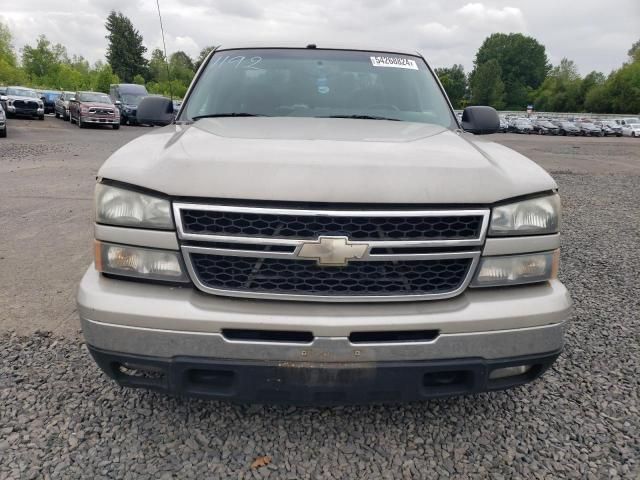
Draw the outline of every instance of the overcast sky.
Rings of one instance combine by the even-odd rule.
[[[435,68],[461,62],[470,71],[476,51],[485,37],[494,32],[520,32],[533,36],[545,45],[551,62],[556,65],[563,56],[575,60],[583,75],[594,69],[608,73],[627,59],[626,53],[632,43],[640,38],[640,0],[512,0],[508,1],[418,0],[160,0],[169,52],[182,49],[194,57],[206,45],[287,40],[305,44],[327,41],[374,45],[407,46],[419,49]],[[26,44],[33,44],[38,34],[43,33],[51,40],[65,45],[69,53],[82,55],[92,62],[104,58],[106,45],[104,23],[110,9],[121,10],[142,34],[149,51],[162,45],[155,0],[2,0],[0,19],[9,26],[14,36],[14,46],[19,49]]]

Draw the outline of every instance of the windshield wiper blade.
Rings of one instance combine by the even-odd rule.
[[[366,115],[358,114],[353,114],[351,115],[334,115],[323,117],[316,117],[319,118],[336,118],[355,119],[378,120],[403,121],[397,118],[392,118],[381,116]]]
[[[195,121],[205,118],[209,118],[232,117],[265,117],[268,115],[240,112],[230,112],[226,113],[218,113],[202,115],[192,117],[192,120]]]

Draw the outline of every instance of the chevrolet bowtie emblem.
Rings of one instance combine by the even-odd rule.
[[[297,253],[298,258],[315,259],[319,265],[326,266],[343,266],[347,265],[349,260],[362,258],[368,251],[369,245],[366,243],[349,242],[348,237],[326,236],[322,236],[316,241],[302,244]]]

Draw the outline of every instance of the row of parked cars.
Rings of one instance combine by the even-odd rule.
[[[81,127],[92,124],[110,125],[114,129],[119,129],[121,124],[133,125],[137,123],[136,115],[138,105],[142,99],[149,95],[144,85],[128,84],[115,84],[110,87],[109,94],[87,91],[70,92],[40,91],[26,87],[16,86],[0,87],[0,137],[6,137],[7,133],[6,117],[28,117],[44,120],[45,114],[52,113],[58,118],[64,119]]]
[[[528,118],[511,116],[500,118],[500,131],[504,133],[510,132],[524,134],[556,135],[571,136],[595,136],[599,137],[612,136],[619,137],[623,136],[640,137],[640,118],[633,117],[605,120],[596,120],[588,118],[559,119],[538,117],[534,118]]]

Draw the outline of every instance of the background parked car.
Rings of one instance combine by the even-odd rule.
[[[103,93],[97,92],[84,92],[76,92],[73,100],[69,101],[70,123],[76,123],[81,129],[90,124],[111,125],[114,130],[120,129],[120,117],[118,108],[112,102],[109,96]]]
[[[623,136],[628,136],[633,137],[640,138],[640,123],[635,123],[637,124],[625,124],[622,128],[622,132]]]
[[[508,131],[509,125],[506,119],[504,118],[500,118],[500,123],[499,132],[504,133],[505,133]]]
[[[6,94],[0,98],[5,106],[5,112],[7,117],[20,116],[36,117],[40,120],[44,120],[44,104],[35,90],[29,88],[16,86],[7,87]]]
[[[5,138],[7,135],[7,130],[6,115],[2,106],[0,104],[0,138]]]
[[[137,124],[137,108],[141,100],[149,95],[146,89],[143,85],[133,84],[114,84],[110,86],[110,96],[113,103],[117,106],[120,111],[120,120],[122,124]]]
[[[626,125],[636,124],[640,124],[640,118],[636,117],[627,117],[625,118],[617,119],[616,122],[623,126]]]
[[[600,128],[601,128],[605,136],[618,136],[616,137],[622,136],[622,126],[617,124],[612,121],[597,121],[593,124]]]
[[[552,135],[559,135],[559,128],[548,120],[538,120],[533,123],[533,130],[539,134]]]
[[[604,136],[603,130],[590,122],[583,121],[581,122],[577,122],[576,125],[580,130],[580,131],[583,136]]]
[[[55,104],[56,100],[61,96],[61,92],[57,91],[41,91],[41,98],[44,104],[44,113],[46,114],[55,112]]]
[[[559,134],[565,136],[576,136],[581,134],[580,130],[574,123],[567,121],[557,121],[553,123],[559,127]]]
[[[531,134],[533,131],[533,126],[528,120],[524,119],[517,119],[509,124],[508,131],[516,133],[527,134]]]
[[[63,92],[56,101],[54,107],[54,111],[56,118],[61,118],[66,121],[70,120],[69,119],[69,101],[74,98],[75,92]]]

